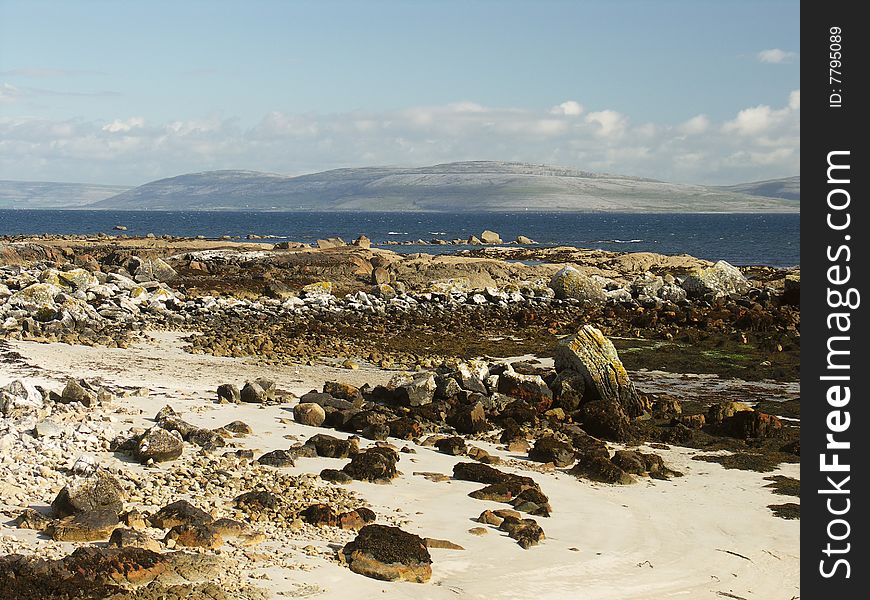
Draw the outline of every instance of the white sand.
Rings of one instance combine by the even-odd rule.
[[[664,481],[643,480],[631,486],[609,486],[581,481],[563,473],[522,472],[538,481],[555,511],[550,518],[536,518],[548,537],[542,544],[525,551],[495,527],[479,538],[466,531],[480,524],[471,521],[484,509],[510,508],[507,504],[479,501],[466,495],[482,485],[464,481],[432,482],[411,472],[432,471],[450,474],[457,459],[417,446],[417,454],[402,454],[399,467],[404,475],[387,486],[354,481],[349,487],[368,500],[377,514],[408,517],[402,528],[422,536],[447,539],[465,547],[464,551],[432,549],[433,576],[429,584],[387,583],[365,578],[325,559],[304,557],[297,549],[260,547],[261,551],[299,553],[299,561],[316,566],[311,571],[267,569],[269,580],[251,580],[274,591],[277,597],[307,595],[303,584],[314,584],[307,593],[322,599],[372,598],[463,599],[521,598],[624,600],[731,598],[789,600],[799,596],[799,522],[776,518],[765,506],[798,500],[773,494],[761,473],[725,469],[717,464],[691,460],[694,449],[657,450],[669,466],[685,473],[685,477]],[[118,399],[119,404],[143,409],[142,424],[168,402],[188,421],[213,428],[239,418],[251,425],[256,433],[244,442],[263,451],[291,446],[288,434],[304,439],[316,433],[346,436],[334,431],[278,422],[293,416],[285,407],[219,405],[213,402],[216,385],[265,376],[297,394],[319,387],[328,378],[356,384],[385,382],[392,374],[365,367],[357,371],[329,367],[259,366],[244,360],[184,354],[175,335],[155,333],[154,343],[124,350],[14,342],[13,347],[26,361],[0,362],[0,386],[20,376],[58,390],[66,377],[102,378],[107,384],[149,387],[151,396]],[[341,468],[345,459],[300,459],[289,473],[318,472],[325,467]],[[789,464],[774,473],[799,478],[799,465]],[[484,444],[475,444],[505,458],[518,458]],[[26,534],[0,524],[0,534]]]

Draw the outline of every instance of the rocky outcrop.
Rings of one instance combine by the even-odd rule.
[[[689,296],[694,298],[703,297],[708,295],[714,298],[744,294],[748,292],[751,286],[749,282],[740,270],[725,261],[719,261],[711,267],[693,270],[682,282],[682,286]]]

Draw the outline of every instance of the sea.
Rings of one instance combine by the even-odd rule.
[[[376,243],[442,239],[466,239],[487,229],[497,232],[507,242],[522,234],[546,246],[566,245],[616,251],[648,251],[666,254],[688,254],[710,260],[725,260],[735,265],[765,265],[785,267],[799,266],[800,214],[720,214],[509,213],[465,213],[291,212],[224,212],[44,210],[0,210],[0,236],[47,234],[121,234],[113,229],[118,224],[128,228],[123,234],[135,237],[148,234],[214,238],[237,235],[243,242],[248,235],[260,236],[268,241],[292,240],[312,243],[321,238],[340,237],[349,242],[363,233]],[[396,252],[455,253],[464,246],[411,245],[388,246]]]

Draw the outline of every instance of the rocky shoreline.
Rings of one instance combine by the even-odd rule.
[[[755,472],[773,473],[776,490],[790,493],[799,458],[799,399],[787,392],[799,369],[799,269],[737,268],[684,256],[612,253],[569,248],[489,247],[452,256],[401,255],[366,244],[323,243],[319,249],[292,244],[238,246],[200,240],[78,238],[68,236],[0,242],[0,317],[3,355],[0,403],[1,509],[10,519],[0,529],[0,598],[258,598],[337,594],[307,577],[322,569],[372,581],[425,583],[434,591],[451,579],[451,559],[483,544],[496,554],[513,553],[486,534],[508,537],[521,553],[543,552],[582,540],[560,540],[560,533],[581,523],[569,495],[588,489],[652,501],[642,486],[710,486],[707,477],[754,479],[746,494],[771,496],[751,519],[796,533],[784,519],[799,517],[799,503],[778,501]],[[651,392],[632,381],[655,380],[656,369],[676,374],[702,374],[762,390],[730,399],[702,389],[689,399],[663,376]],[[168,335],[180,343],[170,356],[180,365],[209,365],[202,373],[169,375],[169,363],[149,362],[147,347],[162,348]],[[425,506],[431,485],[444,508],[415,520],[411,506],[395,506],[394,493]],[[747,591],[762,589],[774,570],[747,574]],[[91,362],[71,361],[39,349],[62,347]],[[453,505],[465,507],[449,526],[438,526]],[[784,403],[765,401],[773,388],[782,389]],[[789,569],[772,577],[794,589]],[[367,588],[373,597],[391,593],[388,586]],[[161,385],[141,380],[149,367]]]

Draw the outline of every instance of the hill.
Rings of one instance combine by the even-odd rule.
[[[794,176],[792,177],[760,181],[719,187],[720,190],[745,194],[755,196],[760,196],[772,198],[779,198],[800,201],[800,176]]]
[[[586,172],[574,169],[521,163],[479,161],[452,163],[417,168],[383,167],[339,169],[295,177],[248,171],[216,171],[181,175],[148,183],[93,204],[87,208],[134,210],[417,211],[438,212],[501,211],[715,212],[796,212],[795,204],[781,199],[761,198],[733,191],[704,186],[675,184],[642,178]]]
[[[0,180],[0,209],[50,209],[80,207],[114,196],[129,189],[129,186],[70,183]]]

